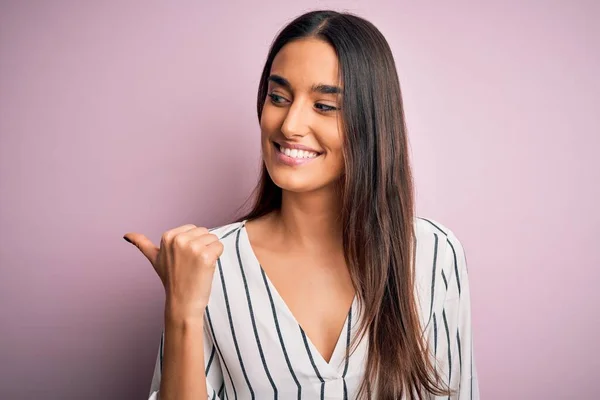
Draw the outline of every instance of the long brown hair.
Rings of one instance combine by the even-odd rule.
[[[308,12],[298,17],[283,28],[272,43],[260,80],[257,99],[257,109],[259,122],[267,93],[268,78],[273,60],[280,49],[290,41],[311,37],[325,41],[335,49],[339,61],[340,77],[344,89],[342,112],[345,170],[341,179],[343,238],[346,262],[359,300],[364,308],[357,335],[353,338],[352,349],[368,331],[369,345],[365,375],[359,389],[359,398],[372,396],[374,390],[378,399],[389,400],[401,398],[422,399],[428,394],[447,395],[448,391],[433,367],[420,324],[414,290],[414,254],[415,248],[413,179],[410,165],[403,104],[395,63],[387,41],[372,23],[352,14],[326,10]],[[263,163],[251,210],[237,220],[254,219],[281,208],[282,191],[271,179]]]

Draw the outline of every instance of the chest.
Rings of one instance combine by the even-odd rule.
[[[292,316],[297,322],[325,361],[329,362],[342,333],[354,296],[354,289],[342,254],[325,254],[308,256],[297,252],[276,252],[265,249],[255,249],[256,256],[267,278],[276,289],[276,294],[287,307]]]
[[[205,322],[207,329],[205,350],[221,369],[228,398],[235,392],[238,399],[273,398],[288,399],[294,398],[336,400],[353,397],[362,379],[368,348],[368,338],[363,338],[354,352],[348,356],[350,340],[355,336],[358,323],[362,316],[362,306],[355,296],[342,257],[306,257],[296,254],[289,257],[255,251],[243,230],[231,230],[224,238],[225,249],[217,264],[209,304],[206,310]]]

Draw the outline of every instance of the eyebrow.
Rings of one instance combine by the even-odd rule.
[[[324,94],[342,94],[343,90],[338,86],[323,84],[315,84],[311,86],[311,92],[316,92]],[[290,90],[291,90],[291,85],[288,80],[278,75],[273,74],[268,77],[268,81],[273,82]]]

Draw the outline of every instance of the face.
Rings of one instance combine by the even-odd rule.
[[[313,38],[303,39],[286,44],[275,57],[271,68],[267,93],[261,117],[261,135],[263,159],[270,176],[276,185],[285,190],[296,192],[306,192],[333,186],[338,182],[344,167],[342,151],[343,141],[341,123],[341,89],[338,74],[338,60],[333,48],[326,42]]]

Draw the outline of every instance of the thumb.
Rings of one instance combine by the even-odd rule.
[[[126,241],[136,246],[152,264],[154,266],[159,252],[159,248],[154,245],[151,240],[146,237],[145,235],[137,233],[126,233],[123,237]]]

